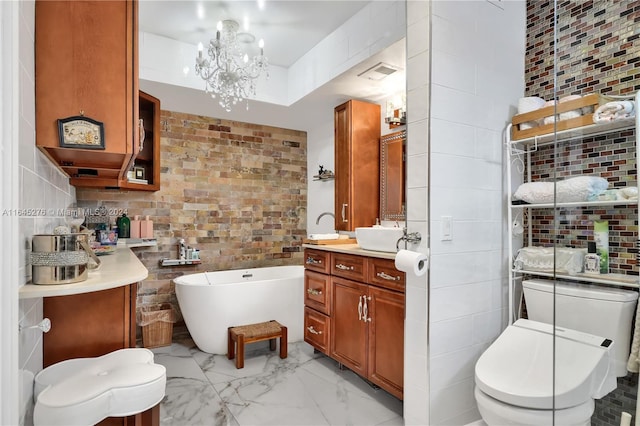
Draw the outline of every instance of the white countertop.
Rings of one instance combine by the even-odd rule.
[[[333,245],[315,244],[303,244],[302,246],[305,248],[350,254],[395,260],[396,253],[375,251],[362,249],[358,244],[337,244]]]
[[[89,270],[88,279],[84,281],[70,284],[36,285],[29,283],[23,286],[19,290],[19,299],[43,297],[61,296],[85,293],[109,289],[118,287],[138,282],[144,280],[148,275],[148,270],[129,248],[117,248],[113,254],[100,256],[101,264],[100,268],[96,270]]]

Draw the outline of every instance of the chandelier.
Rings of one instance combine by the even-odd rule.
[[[237,22],[232,20],[218,21],[216,38],[210,40],[207,51],[208,58],[203,58],[203,45],[199,44],[195,71],[206,83],[205,91],[215,99],[217,97],[219,103],[226,111],[230,111],[235,104],[256,94],[255,80],[264,72],[268,78],[268,62],[263,53],[264,42],[261,38],[259,42],[260,54],[250,59],[248,54],[242,50],[240,43],[251,43],[256,39],[249,33],[238,33],[239,26]]]

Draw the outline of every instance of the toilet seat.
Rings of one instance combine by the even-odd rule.
[[[542,410],[519,407],[503,403],[481,392],[476,385],[474,392],[479,411],[484,421],[489,425],[530,426],[550,425],[554,424],[559,425],[591,426],[591,421],[590,421],[595,409],[595,405],[594,400],[590,398],[585,402],[577,406],[563,409],[549,410]]]
[[[34,425],[93,425],[108,417],[121,417],[140,413],[158,404],[165,395],[166,371],[164,366],[154,363],[152,351],[142,348],[131,348],[118,350],[97,358],[82,358],[63,361],[45,368],[35,378],[35,394]]]
[[[490,347],[484,352],[475,367],[476,383],[478,389],[498,402],[520,407],[543,410],[562,409],[579,406],[594,398],[600,398],[616,388],[616,380],[609,353],[613,344],[610,340],[584,333],[556,327],[555,348],[552,325],[524,319],[520,319],[506,329]],[[553,389],[553,377],[554,349],[555,351],[555,389]]]

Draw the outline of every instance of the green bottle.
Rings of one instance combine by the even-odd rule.
[[[125,215],[127,214],[122,214],[122,216],[117,219],[116,223],[118,227],[119,233],[119,238],[130,238],[130,219]]]

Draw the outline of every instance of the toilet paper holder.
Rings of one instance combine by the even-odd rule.
[[[402,236],[397,240],[396,247],[397,252],[399,249],[399,245],[401,241],[404,241],[408,243],[412,243],[416,244],[420,242],[422,238],[420,233],[418,232],[407,233],[407,227],[403,228],[403,236]]]

